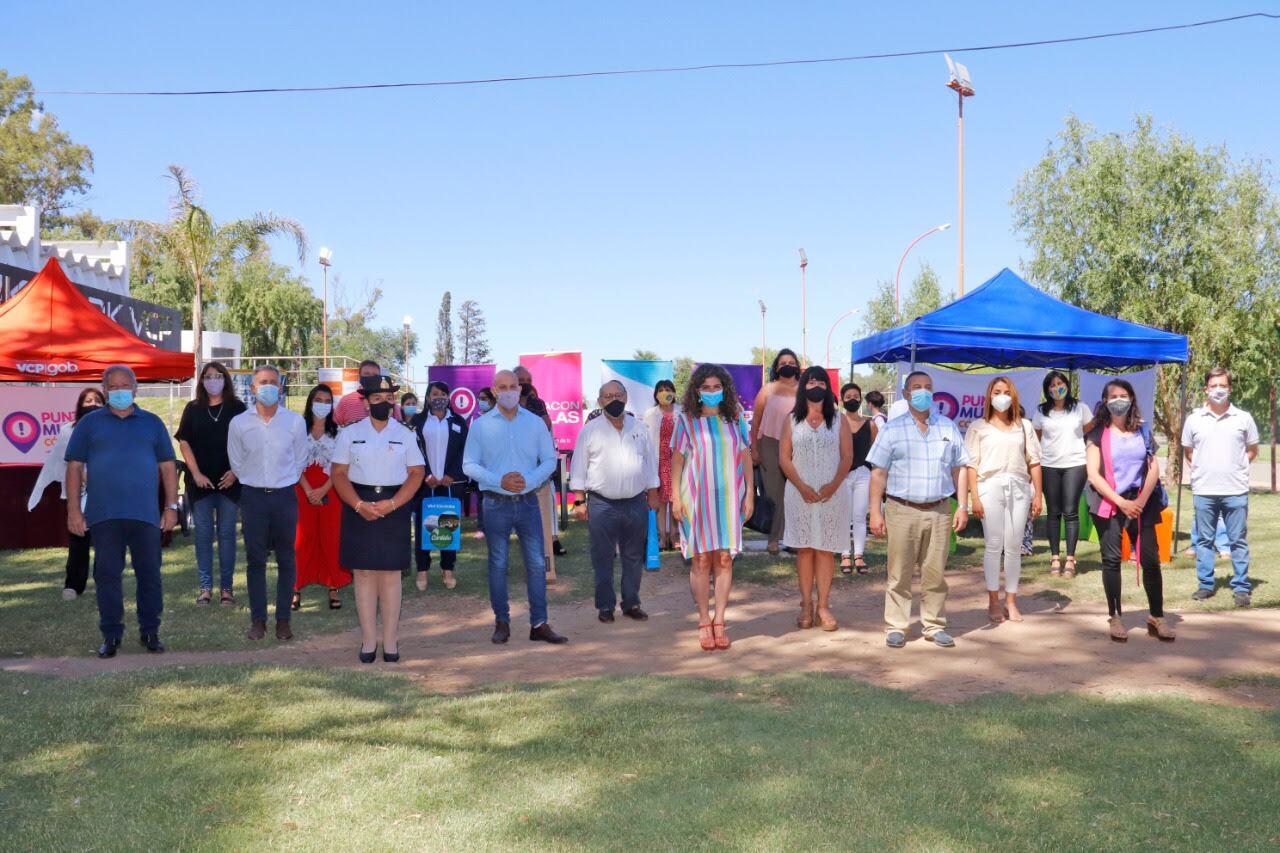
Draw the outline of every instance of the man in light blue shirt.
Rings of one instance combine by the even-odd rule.
[[[514,529],[524,555],[530,612],[530,640],[562,645],[568,639],[554,632],[548,622],[546,591],[546,567],[540,507],[536,493],[555,469],[557,458],[550,432],[542,420],[519,406],[520,386],[513,372],[504,370],[495,374],[493,389],[496,404],[493,410],[472,422],[463,457],[463,473],[478,484],[483,505],[483,525],[487,547],[490,599],[496,622],[492,642],[499,644],[506,643],[511,633],[507,580],[510,534]]]
[[[954,422],[938,413],[933,405],[931,376],[916,370],[905,379],[904,394],[910,405],[910,413],[890,419],[878,434],[866,460],[873,468],[870,486],[870,532],[879,537],[887,535],[886,644],[895,649],[905,645],[912,607],[912,577],[917,564],[921,571],[921,618],[925,639],[947,649],[955,644],[946,630],[945,604],[948,587],[944,575],[951,531],[961,532],[968,523],[966,466],[970,462],[960,433]],[[948,500],[954,493],[959,507],[952,516]]]

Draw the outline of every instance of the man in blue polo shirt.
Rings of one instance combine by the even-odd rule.
[[[83,513],[75,500],[68,503],[68,529],[81,537],[90,529],[95,553],[93,569],[103,642],[97,656],[104,659],[115,656],[124,633],[122,586],[126,547],[131,554],[137,589],[136,600],[141,643],[150,653],[164,652],[158,633],[163,605],[161,579],[161,532],[171,530],[177,522],[177,481],[174,449],[164,424],[158,417],[135,406],[134,399],[138,382],[132,370],[124,365],[112,365],[103,373],[103,389],[109,405],[84,417],[77,425],[66,450],[68,494],[79,494],[87,470],[93,474],[88,478],[86,504]],[[161,481],[164,487],[165,509],[162,514],[156,504]]]

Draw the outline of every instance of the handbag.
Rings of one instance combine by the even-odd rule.
[[[775,508],[773,500],[764,493],[758,465],[753,470],[754,506],[751,518],[745,520],[744,526],[753,531],[767,535],[771,532]]]

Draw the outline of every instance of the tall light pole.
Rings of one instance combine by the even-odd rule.
[[[323,298],[324,302],[322,328],[323,352],[323,365],[326,369],[329,365],[328,358],[328,299],[327,276],[328,269],[331,263],[332,251],[326,247],[321,247],[319,251],[319,262],[322,266],[324,283]]]
[[[859,308],[853,308],[837,319],[832,325],[828,333],[826,341],[826,359],[824,363],[825,368],[830,366],[830,348],[831,338],[837,326],[846,319],[847,319],[861,312]]]
[[[964,293],[964,148],[963,109],[964,99],[975,94],[967,67],[952,60],[949,55],[944,54],[950,73],[950,77],[946,85],[958,94],[958,240],[959,244],[958,257],[958,296],[963,297]]]
[[[410,315],[404,315],[403,320],[404,350],[404,368],[407,375],[410,371],[410,332],[413,319]]]
[[[949,222],[934,227],[917,236],[907,247],[900,259],[895,278],[895,320],[901,322],[900,301],[900,276],[905,261],[908,254],[915,245],[931,234],[947,230],[952,226]]]
[[[762,371],[762,384],[768,383],[768,363],[766,348],[766,306],[763,299],[758,299],[760,311],[762,331],[761,347],[760,352]]]
[[[807,352],[807,301],[806,272],[808,261],[804,248],[798,250],[800,258],[800,267],[802,282],[802,354],[807,367],[809,363]]]

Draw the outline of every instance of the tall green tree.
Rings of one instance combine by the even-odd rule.
[[[457,341],[462,364],[487,364],[491,356],[491,349],[487,337],[486,320],[478,302],[469,299],[464,301],[458,310],[458,324]]]
[[[12,76],[0,68],[0,199],[7,203],[19,202],[38,206],[46,218],[53,220],[90,186],[89,177],[93,169],[93,158],[89,147],[73,142],[68,134],[60,129],[55,116],[44,111],[43,104],[35,100],[33,85],[28,77]]]
[[[454,347],[454,338],[452,328],[452,303],[450,291],[445,291],[442,298],[437,320],[436,333],[436,343],[433,363],[439,365],[446,365],[455,363]]]
[[[661,360],[660,356],[654,351],[641,348],[633,350],[632,359],[639,361],[656,361]]]
[[[169,218],[164,224],[131,219],[118,224],[122,232],[134,235],[152,247],[157,256],[162,255],[188,280],[192,292],[190,317],[193,336],[196,376],[201,373],[204,300],[209,297],[216,298],[215,286],[238,262],[255,253],[265,251],[267,238],[278,236],[290,237],[297,247],[299,260],[305,260],[307,243],[303,229],[296,221],[267,212],[255,213],[247,218],[218,223],[207,210],[198,203],[198,187],[181,166],[171,165],[168,171],[174,185]]]
[[[331,357],[346,357],[354,360],[373,359],[383,366],[405,375],[411,365],[405,360],[405,333],[403,328],[381,327],[374,324],[377,314],[377,306],[382,297],[382,289],[365,285],[358,298],[351,298],[339,277],[335,276],[330,283],[329,348]],[[408,335],[408,353],[411,359],[418,352],[419,336],[411,329]],[[311,354],[320,355],[321,343],[317,336],[312,336]]]
[[[673,383],[676,387],[678,396],[682,396],[690,378],[696,363],[693,358],[686,356],[679,356],[674,359],[673,370]]]
[[[319,338],[323,316],[323,304],[300,277],[292,275],[286,267],[273,263],[267,257],[255,256],[238,265],[219,289],[221,303],[217,321],[223,330],[239,334],[241,338],[242,352],[245,357],[297,357],[307,354],[315,338]]]
[[[939,277],[930,264],[924,262],[902,296],[901,317],[897,313],[896,299],[898,295],[893,280],[883,280],[878,283],[875,294],[867,304],[863,315],[862,330],[864,335],[876,334],[909,322],[922,315],[938,309],[953,300],[953,294],[944,294]],[[882,382],[892,377],[894,370],[892,365],[875,364],[871,366],[871,374]]]
[[[1157,130],[1150,116],[1139,117],[1126,133],[1100,133],[1071,115],[1043,158],[1021,178],[1012,197],[1014,223],[1033,251],[1028,273],[1062,299],[1092,310],[1189,336],[1191,389],[1193,396],[1207,367],[1221,363],[1236,373],[1236,400],[1258,407],[1277,361],[1276,321],[1280,318],[1280,215],[1270,176],[1260,163],[1234,160],[1223,146],[1200,147],[1177,132]],[[1182,454],[1178,449],[1183,413],[1179,404],[1177,367],[1160,370],[1154,422],[1170,440],[1171,475],[1179,477]]]

